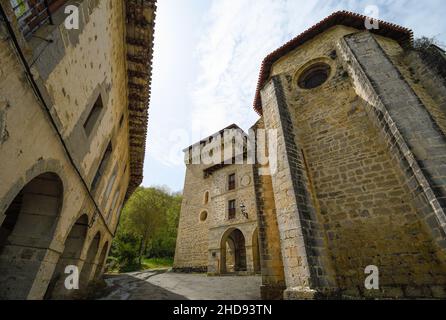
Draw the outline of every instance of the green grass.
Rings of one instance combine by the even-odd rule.
[[[173,258],[144,258],[142,262],[142,268],[140,268],[144,270],[147,269],[154,269],[165,268],[169,268],[173,266]]]

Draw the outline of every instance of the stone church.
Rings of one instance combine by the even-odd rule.
[[[179,271],[206,271],[210,274],[262,272],[261,294],[263,299],[368,298],[446,298],[446,55],[439,47],[431,46],[422,50],[413,48],[413,31],[381,20],[377,29],[366,29],[366,17],[341,10],[333,14],[288,42],[267,56],[262,63],[253,109],[261,116],[252,129],[276,132],[277,160],[272,169],[269,163],[239,164],[192,162],[191,148],[185,149],[187,167],[174,268]],[[370,265],[379,271],[379,288],[369,289],[364,285]],[[221,134],[217,134],[198,143],[200,150]]]
[[[69,290],[64,284],[67,266],[78,267],[80,290],[86,289],[89,283],[101,276],[113,237],[116,231],[123,203],[141,182],[145,150],[155,12],[155,0],[86,0],[73,2],[65,0],[34,1],[0,0],[0,281],[0,299],[57,299],[74,298],[79,290]],[[79,29],[66,29],[64,22],[66,18],[65,8],[75,3],[79,16]]]

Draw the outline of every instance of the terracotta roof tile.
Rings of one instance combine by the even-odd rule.
[[[262,113],[260,91],[263,86],[269,78],[272,65],[280,58],[321,33],[336,25],[343,25],[353,27],[361,30],[365,30],[365,26],[364,22],[367,17],[356,13],[345,11],[339,11],[332,14],[315,25],[305,31],[271,53],[263,60],[260,71],[254,102],[254,109],[260,116]],[[411,30],[394,24],[379,20],[379,29],[372,29],[371,32],[394,39],[404,46],[410,46],[413,41],[413,33]]]

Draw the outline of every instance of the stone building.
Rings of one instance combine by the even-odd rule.
[[[77,295],[64,287],[66,266],[76,265],[80,273],[80,289],[85,289],[90,281],[100,276],[116,229],[123,203],[141,182],[145,147],[155,12],[155,1],[126,0],[122,1],[97,0],[69,1],[62,0],[34,1],[0,0],[0,204],[0,299],[15,299],[69,298]],[[70,11],[68,5],[75,5],[79,14],[79,29],[67,29],[64,22]]]
[[[414,50],[412,30],[379,20],[379,29],[366,29],[366,17],[343,11],[334,13],[267,56],[262,64],[254,105],[260,117],[253,130],[275,131],[277,135],[277,162],[273,170],[266,164],[256,163],[252,169],[255,192],[262,278],[262,298],[308,299],[330,297],[446,298],[446,56],[442,50],[433,46],[422,50]],[[191,180],[192,170],[188,165],[183,208],[197,220],[202,203],[191,195],[194,191],[200,196],[211,187],[200,183],[197,175]],[[207,232],[199,233],[199,222],[188,231],[198,234],[189,257],[183,256],[203,267],[212,250],[206,248]],[[379,289],[366,289],[365,282],[370,266],[376,266],[379,272]],[[187,232],[180,222],[180,235]],[[194,178],[197,186],[187,185]]]
[[[257,214],[253,175],[253,165],[246,164],[246,135],[237,125],[232,125],[184,150],[187,167],[179,225],[174,265],[174,270],[186,272],[206,272],[212,275],[229,273],[252,274],[260,271],[260,267],[257,222]],[[203,157],[209,155],[208,161]]]

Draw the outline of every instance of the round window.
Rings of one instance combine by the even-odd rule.
[[[205,221],[207,220],[207,215],[208,217],[207,211],[204,211],[200,213],[200,221],[204,222]]]
[[[312,89],[317,87],[323,84],[328,78],[330,74],[331,69],[329,65],[325,63],[318,63],[309,67],[303,71],[298,80],[298,84],[300,88],[307,89]]]

